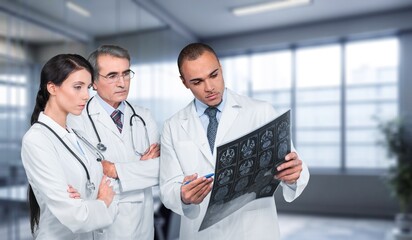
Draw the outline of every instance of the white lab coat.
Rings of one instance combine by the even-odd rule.
[[[95,184],[95,189],[91,194],[87,192],[86,187],[87,177],[86,172],[82,166],[78,161],[50,130],[39,124],[34,124],[23,137],[21,155],[24,167],[27,175],[28,181],[32,188],[40,207],[40,217],[39,228],[35,233],[35,239],[99,239],[100,233],[98,229],[106,227],[112,223],[117,212],[117,204],[113,201],[108,209],[102,200],[96,200],[99,185],[103,176],[101,164],[96,160],[96,156],[86,147],[82,147],[87,157],[87,159],[73,143],[75,136],[71,136],[67,131],[47,116],[41,112],[38,120],[46,124],[58,134],[73,152],[80,157],[86,166],[89,172],[91,181]],[[74,199],[69,197],[69,193],[67,192],[68,184],[71,184],[81,195],[81,199]],[[79,139],[79,144],[83,145]]]
[[[105,159],[114,163],[116,168],[119,180],[116,181],[115,189],[119,197],[119,214],[114,222],[106,231],[108,239],[154,239],[153,205],[152,186],[158,185],[159,167],[159,158],[141,161],[139,156],[135,154],[132,145],[130,119],[133,113],[131,108],[126,104],[124,115],[124,120],[122,133],[119,132],[110,116],[96,98],[91,98],[89,106],[89,111],[90,115],[93,120],[102,142],[108,149],[103,152]],[[87,133],[87,138],[95,147],[98,141],[85,108],[80,116],[69,115],[68,121],[73,128],[82,130]],[[149,110],[138,106],[133,106],[135,112],[143,118],[146,124],[151,145],[152,144],[160,141],[156,123]],[[135,141],[144,141],[144,128],[139,129],[135,129],[136,124],[134,124],[133,131],[138,133],[135,136]],[[132,121],[138,121],[135,116]]]
[[[234,239],[239,240],[262,239],[275,240],[280,238],[275,201],[273,197],[263,198],[251,202],[221,221],[202,231],[198,231],[208,205],[210,193],[201,204],[184,205],[181,201],[180,190],[183,177],[197,172],[200,176],[214,172],[216,155],[211,153],[205,131],[196,112],[194,101],[165,122],[161,142],[160,183],[161,199],[165,206],[181,216],[180,239],[197,240],[203,240]],[[238,95],[227,89],[227,99],[219,123],[215,144],[215,152],[218,145],[235,139],[273,120],[277,115],[272,106],[266,103]],[[309,173],[307,167],[303,164],[303,170],[294,190],[282,182],[283,195],[286,201],[292,201],[301,194],[309,179]]]

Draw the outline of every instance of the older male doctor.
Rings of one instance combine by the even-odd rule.
[[[149,110],[138,106],[133,106],[126,101],[129,91],[130,82],[134,74],[130,67],[130,56],[126,49],[112,45],[102,45],[89,56],[89,60],[93,67],[96,80],[92,87],[98,92],[94,97],[90,99],[80,117],[69,117],[70,125],[86,132],[88,138],[96,148],[100,149],[108,161],[102,161],[103,170],[106,175],[116,180],[114,187],[119,197],[119,212],[113,224],[106,229],[107,239],[119,240],[140,239],[154,239],[154,215],[152,187],[158,184],[159,162],[159,138],[156,123]]]

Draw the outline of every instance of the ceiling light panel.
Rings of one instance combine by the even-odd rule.
[[[80,15],[86,17],[90,17],[91,15],[89,11],[82,7],[78,5],[71,1],[67,1],[66,4],[67,8]]]
[[[274,1],[268,2],[252,5],[242,7],[234,8],[232,9],[232,13],[237,16],[242,16],[256,14],[265,12],[270,11],[278,10],[282,9],[308,5],[313,1],[310,0],[285,0],[281,1]]]

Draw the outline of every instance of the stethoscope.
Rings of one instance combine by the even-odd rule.
[[[86,188],[89,192],[90,193],[95,190],[95,186],[93,182],[91,182],[90,175],[88,170],[86,166],[79,156],[69,147],[55,131],[46,124],[42,122],[38,121],[37,122],[36,123],[42,125],[52,132],[59,140],[65,147],[77,160],[82,166],[84,169],[87,177]],[[103,154],[98,151],[95,147],[76,131],[72,129],[72,130],[78,138],[82,140],[91,150],[93,150],[95,156],[97,156],[96,161],[100,161],[104,158]]]
[[[147,148],[151,145],[150,144],[150,141],[148,135],[147,127],[145,122],[141,116],[137,114],[132,106],[129,102],[125,100],[124,102],[130,107],[133,113],[130,118],[131,135],[133,147],[136,154],[140,156],[144,155],[147,151],[148,150],[144,148],[143,152],[139,151],[136,150],[136,147],[134,139],[134,135],[132,130],[133,124],[133,118],[136,117],[142,122],[145,130],[145,138]],[[89,119],[91,123],[98,141],[96,148],[101,151],[103,151],[103,152],[107,150],[107,148],[102,142],[100,137],[93,120],[89,112],[89,105],[93,97],[87,102],[86,109],[86,111]]]

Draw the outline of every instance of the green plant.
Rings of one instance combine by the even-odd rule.
[[[398,118],[384,122],[380,122],[378,126],[383,134],[384,138],[381,143],[385,146],[389,157],[396,157],[396,164],[390,167],[387,177],[387,181],[392,193],[399,201],[401,211],[408,214],[412,196],[412,129],[406,124],[404,120]]]

